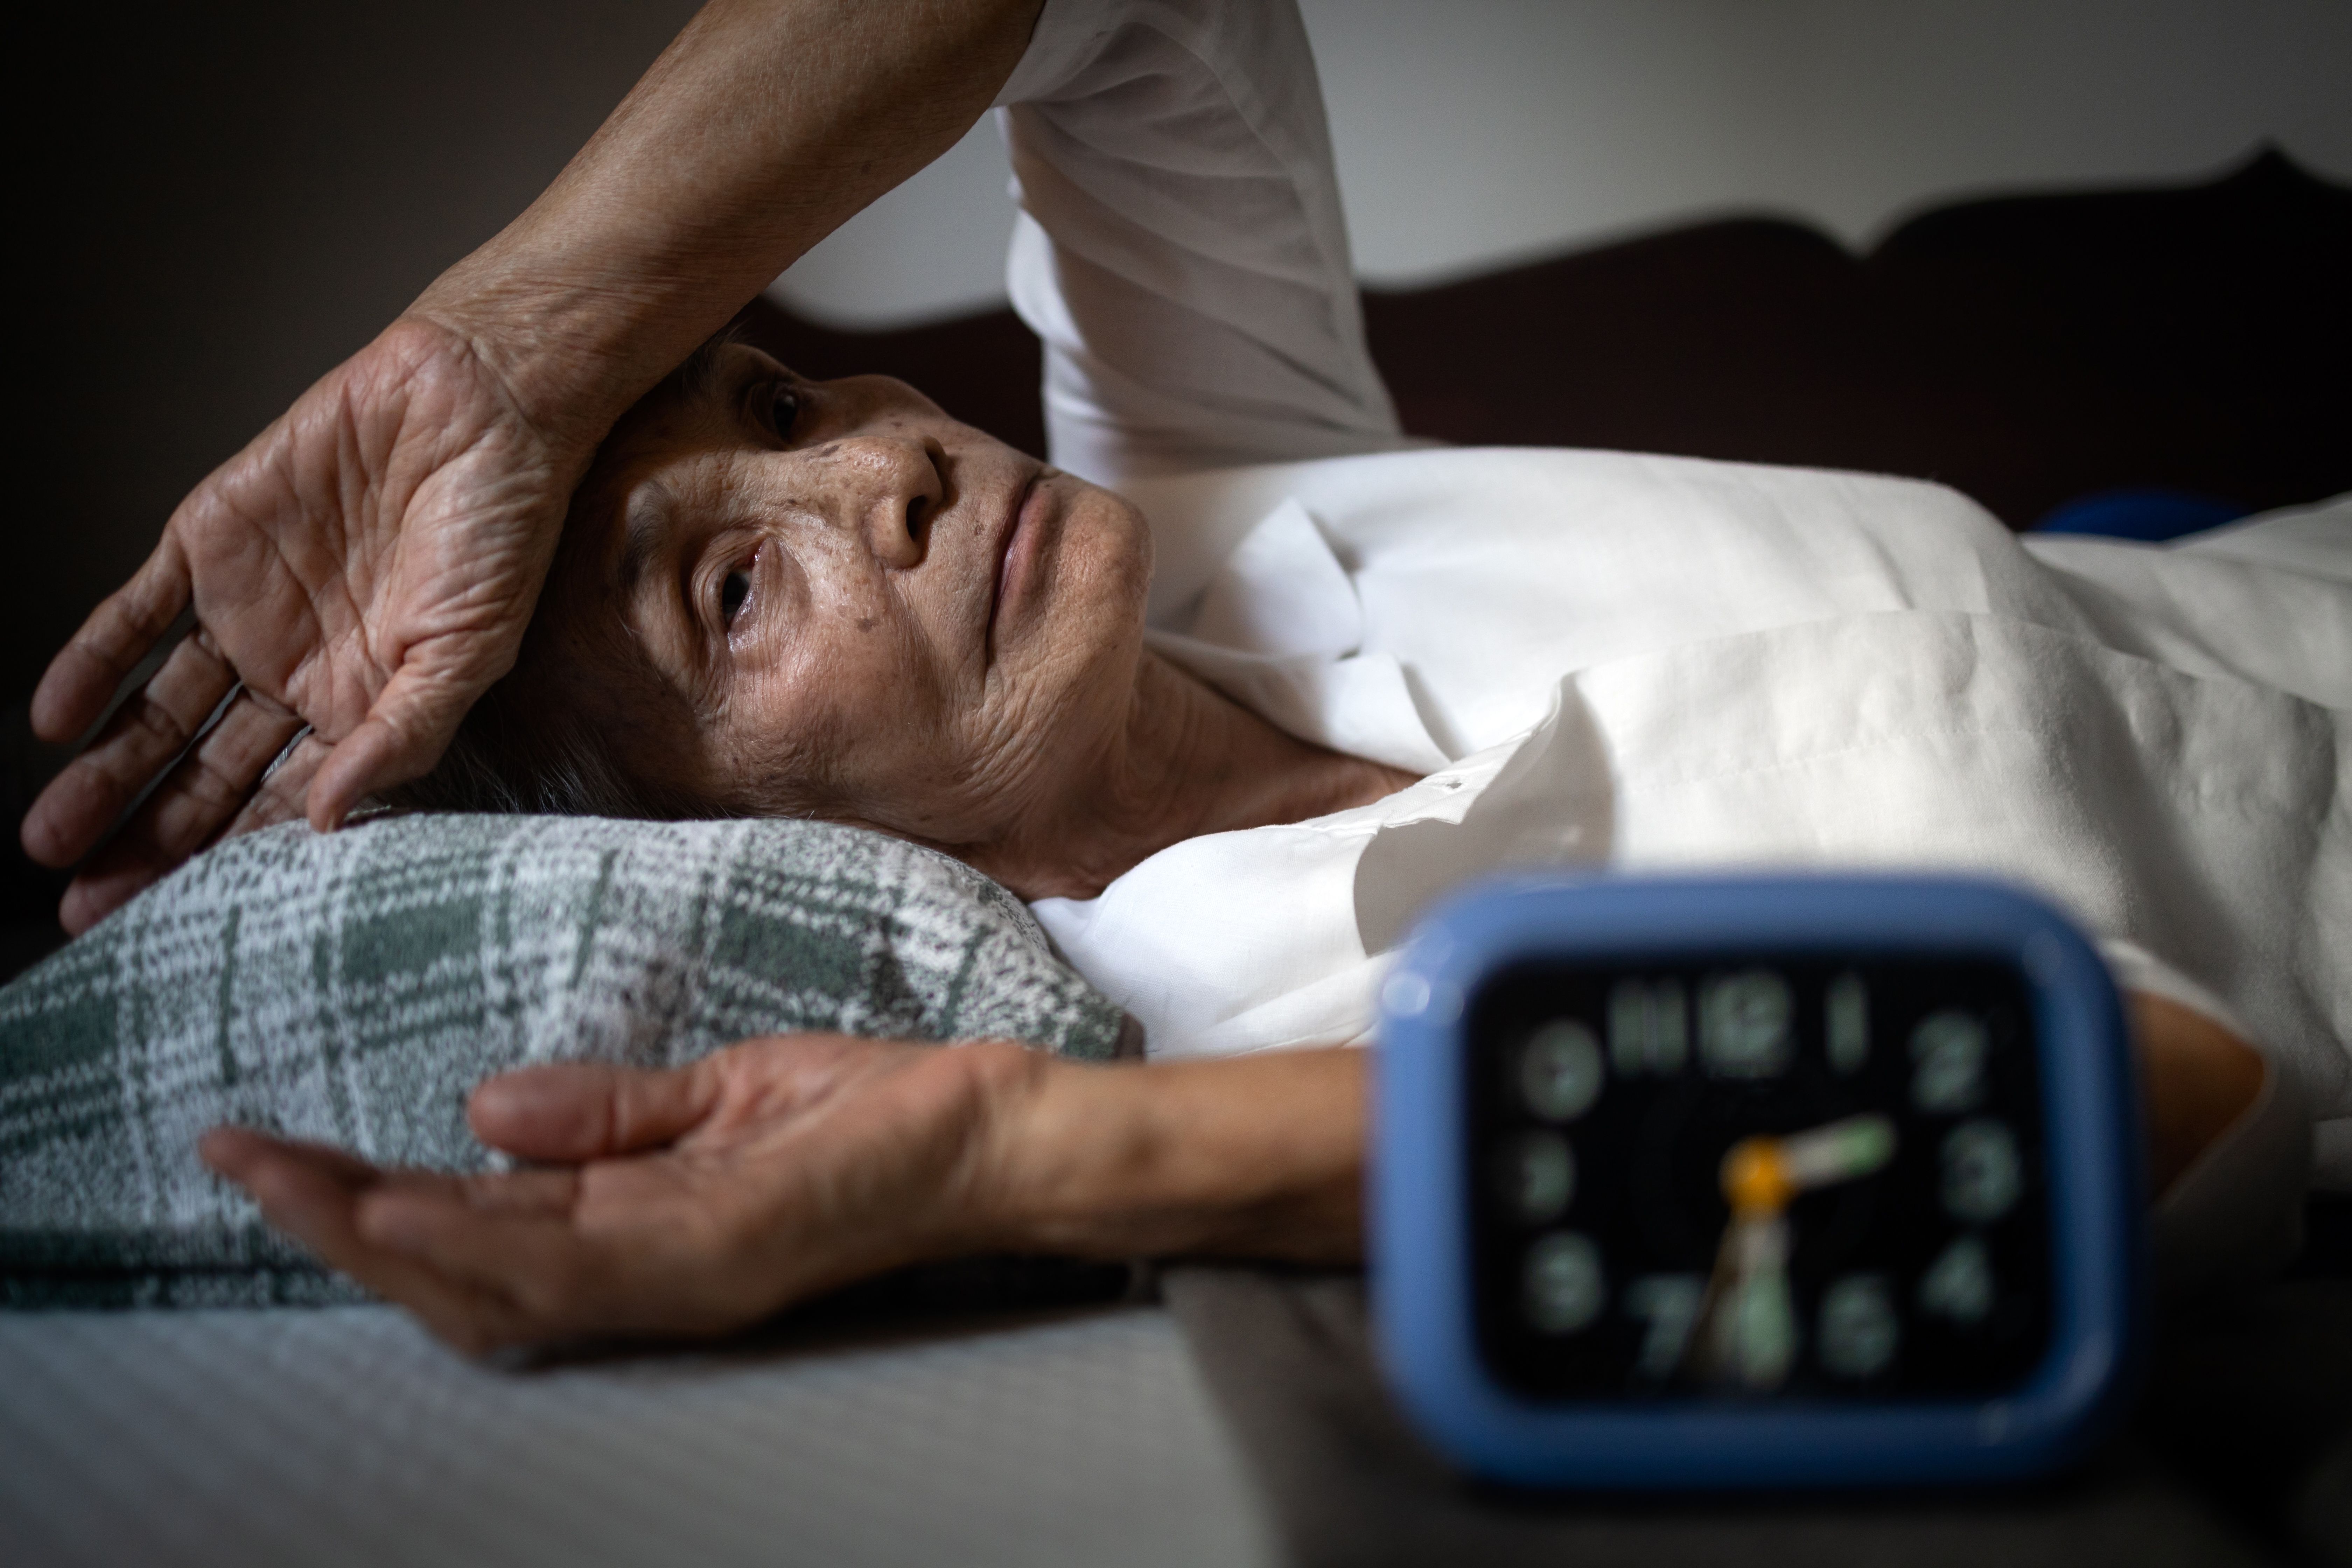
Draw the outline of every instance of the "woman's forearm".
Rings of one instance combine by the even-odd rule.
[[[691,22],[547,191],[499,235],[442,275],[411,309],[466,335],[506,379],[530,416],[572,445],[597,440],[616,416],[786,266],[857,210],[947,150],[985,110],[1024,53],[1041,0],[714,0]]]
[[[980,1189],[990,1246],[1006,1250],[1107,1257],[1220,1255],[1336,1262],[1360,1258],[1370,1064],[1365,1051],[1333,1047],[1167,1064],[1094,1066],[1034,1058],[996,1091]]]
[[[861,1276],[929,1258],[1001,1252],[1123,1258],[1213,1255],[1336,1263],[1361,1258],[1370,1053],[1330,1048],[1173,1064],[1099,1066],[1066,1061],[1002,1040],[952,1048],[807,1034],[749,1040],[682,1068],[654,1071],[581,1064],[533,1068],[483,1086],[469,1110],[476,1132],[529,1168],[467,1176],[374,1169],[339,1152],[228,1130],[206,1140],[206,1161],[256,1194],[268,1218],[366,1285],[418,1310],[442,1336],[467,1349],[598,1335],[726,1331]],[[2189,1161],[2260,1087],[2261,1058],[2196,1016],[2141,1003],[2142,1058],[2160,1153]]]
[[[1006,1250],[1115,1257],[1217,1254],[1314,1261],[1351,1261],[1363,1256],[1361,1190],[1370,1121],[1370,1052],[1334,1047],[1177,1063],[1099,1067],[1009,1052],[990,1092],[989,1132],[974,1193],[983,1245]],[[2159,1194],[2252,1104],[2263,1079],[2260,1056],[2216,1024],[2158,997],[2130,995],[2149,1139],[2152,1192]]]
[[[2151,1194],[2160,1194],[2254,1102],[2263,1081],[2263,1062],[2254,1048],[2204,1015],[2150,993],[2126,993],[2140,1072]]]

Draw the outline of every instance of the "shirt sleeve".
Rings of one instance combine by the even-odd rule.
[[[1043,342],[1048,455],[1055,465],[1099,483],[1222,466],[1359,454],[1406,446],[1365,339],[1320,93],[1306,32],[1291,0],[1046,0],[1026,54],[997,101],[1019,205],[1007,276],[1014,309]]]

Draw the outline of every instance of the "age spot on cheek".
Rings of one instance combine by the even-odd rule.
[[[856,628],[862,633],[870,632],[877,623],[877,617],[869,616],[859,616],[856,622]]]

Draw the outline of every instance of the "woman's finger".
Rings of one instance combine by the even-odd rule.
[[[218,722],[191,749],[123,830],[169,864],[174,866],[208,842],[247,805],[263,774],[304,727],[299,717],[257,693],[246,689],[223,712]]]
[[[489,1316],[502,1342],[549,1338],[590,1329],[587,1249],[572,1231],[580,1176],[569,1169],[450,1175],[417,1171],[384,1171],[334,1147],[281,1140],[243,1128],[220,1128],[206,1134],[198,1146],[208,1165],[252,1192],[269,1220],[373,1290],[408,1304],[426,1295],[442,1315]]]
[[[224,840],[304,816],[307,786],[330,750],[329,744],[306,730],[266,769],[257,785],[238,813],[219,835]]]
[[[235,674],[206,640],[194,636],[176,647],[147,686],[123,704],[91,747],[71,762],[45,790],[26,816],[21,837],[27,854],[42,864],[61,868],[75,863],[100,841],[142,791],[201,731],[236,685]]]
[[[614,1310],[616,1279],[625,1272],[574,1229],[572,1201],[548,1202],[550,1194],[513,1190],[529,1173],[476,1178],[467,1193],[386,1184],[366,1194],[356,1208],[355,1231],[371,1247],[424,1268],[481,1298],[499,1300],[521,1335],[542,1342],[630,1328]],[[637,1268],[669,1280],[674,1273],[661,1258],[640,1255]]]
[[[424,774],[439,760],[472,703],[512,662],[511,640],[504,659],[494,668],[475,671],[433,666],[414,648],[378,692],[362,723],[335,744],[313,774],[308,798],[308,815],[314,830],[331,831],[368,795]]]
[[[695,1213],[675,1203],[625,1202],[592,1222],[584,1215],[586,1173],[562,1173],[569,1186],[560,1198],[551,1190],[524,1191],[533,1179],[556,1173],[520,1173],[472,1178],[464,1202],[445,1192],[382,1185],[359,1205],[357,1229],[370,1244],[415,1260],[445,1279],[505,1303],[521,1334],[542,1342],[621,1334],[721,1332],[757,1320],[777,1304],[761,1271],[739,1267]],[[676,1198],[675,1186],[657,1181],[653,1185]]]
[[[170,871],[216,837],[247,807],[257,782],[301,729],[298,718],[248,690],[228,703],[218,721],[179,763],[105,847],[85,866],[68,899],[68,929],[82,929]]]
[[[95,857],[79,870],[62,896],[58,911],[58,923],[69,936],[80,936],[161,879],[163,873],[145,860],[126,856],[117,859],[109,848]]]
[[[574,1163],[656,1148],[673,1142],[707,1119],[722,1088],[717,1068],[706,1058],[677,1069],[642,1069],[599,1064],[557,1064],[528,1068],[489,1079],[476,1089],[468,1105],[468,1122],[483,1142],[525,1159]]]
[[[144,790],[197,737],[237,684],[236,674],[209,637],[201,632],[182,641],[145,686],[122,704],[90,747],[67,765],[43,793],[26,820],[22,837],[26,852],[39,863],[60,867],[72,864],[98,843]]]
[[[380,1297],[410,1308],[439,1337],[470,1354],[547,1337],[506,1299],[445,1276],[413,1256],[375,1247],[362,1237],[357,1221],[362,1204],[394,1181],[413,1187],[456,1182],[409,1172],[394,1178],[339,1151],[314,1145],[294,1144],[241,1129],[220,1129],[200,1141],[200,1151],[208,1164],[251,1193],[268,1222],[295,1238],[325,1262]]]
[[[70,744],[96,721],[122,682],[166,634],[192,598],[192,583],[186,561],[175,536],[169,532],[129,582],[98,606],[50,663],[34,695],[29,714],[35,733],[50,744]]]
[[[197,1140],[198,1156],[215,1173],[244,1184],[246,1173],[259,1162],[273,1155],[299,1155],[314,1169],[355,1192],[381,1176],[380,1169],[331,1145],[286,1139],[245,1127],[223,1126],[212,1129]]]

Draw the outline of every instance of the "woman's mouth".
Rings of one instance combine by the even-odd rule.
[[[1007,609],[1025,584],[1034,554],[1034,527],[1026,526],[1032,507],[1042,499],[1037,486],[1043,473],[1031,476],[1013,494],[996,546],[996,571],[986,630],[992,659],[997,632]]]

